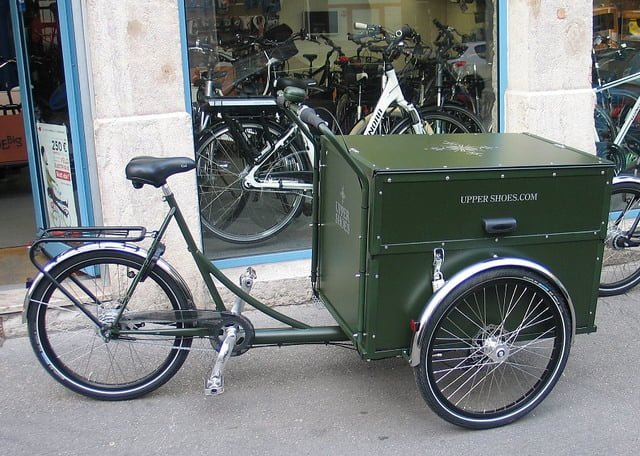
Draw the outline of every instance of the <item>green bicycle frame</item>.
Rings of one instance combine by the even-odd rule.
[[[132,282],[126,295],[120,313],[117,317],[116,322],[120,319],[126,307],[126,303],[133,293],[136,287],[153,264],[154,259],[160,256],[164,250],[161,241],[171,221],[175,220],[202,278],[215,305],[217,311],[227,311],[212,277],[218,280],[235,295],[257,310],[290,327],[287,328],[260,328],[256,329],[254,345],[279,344],[292,344],[340,342],[350,340],[339,326],[325,326],[313,327],[281,313],[261,302],[234,283],[200,251],[191,233],[172,192],[168,186],[164,184],[163,189],[164,198],[169,207],[169,211],[165,217],[149,248],[147,257],[139,273]],[[113,330],[114,334],[119,336],[138,335],[142,333],[165,336],[204,337],[211,335],[211,328],[194,327],[172,328],[148,331],[143,329],[129,330]]]

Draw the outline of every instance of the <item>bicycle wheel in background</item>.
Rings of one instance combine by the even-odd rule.
[[[305,196],[302,191],[267,189],[246,189],[242,181],[253,165],[227,125],[221,124],[212,128],[198,147],[196,154],[201,221],[204,228],[218,238],[234,243],[253,243],[267,240],[284,230],[301,211]],[[294,140],[276,152],[262,164],[255,176],[258,181],[271,179],[301,182],[310,182],[311,170],[306,151]],[[260,151],[273,145],[283,135],[283,128],[270,122],[266,124],[255,121],[239,120],[238,126],[246,141],[254,146],[255,150]]]
[[[420,108],[420,113],[423,118],[429,114],[436,112],[443,112],[455,118],[461,122],[470,133],[486,133],[487,130],[478,116],[464,107],[453,103],[445,103],[444,106],[440,108],[434,105]]]
[[[505,425],[529,413],[548,395],[561,375],[569,355],[571,338],[571,321],[566,300],[553,284],[541,276],[523,268],[511,267],[485,271],[466,281],[444,298],[426,323],[420,349],[420,364],[414,368],[418,386],[427,404],[442,418],[456,425],[474,429],[483,429]]]
[[[600,102],[600,106],[607,112],[615,127],[616,134],[626,121],[627,116],[632,109],[638,97],[638,93],[634,91],[624,88],[613,88],[607,90],[608,96]],[[640,115],[637,115],[631,124],[620,145],[620,150],[625,154],[625,162],[623,170],[629,168],[637,160],[640,155]],[[612,140],[615,139],[615,135]]]
[[[421,114],[424,127],[427,134],[445,134],[468,133],[471,131],[459,120],[457,118],[442,112],[425,112]],[[411,121],[409,118],[405,118],[394,126],[390,133],[393,134],[412,134]]]
[[[352,101],[352,96],[348,93],[341,95],[336,104],[336,116],[338,125],[342,134],[348,133],[355,126],[357,119],[356,103]]]
[[[600,296],[610,296],[624,293],[640,283],[640,246],[629,245],[628,241],[635,243],[640,243],[640,233],[638,226],[640,219],[640,184],[633,182],[614,182],[612,190],[609,218],[600,280],[599,291]]]
[[[102,334],[87,313],[104,324],[113,322],[131,285],[145,260],[128,252],[103,250],[77,254],[55,266],[48,272],[82,307],[82,311],[48,279],[43,279],[32,294],[27,316],[28,331],[32,346],[40,362],[57,381],[76,392],[96,399],[119,400],[136,398],[156,389],[169,380],[181,368],[193,340],[188,337],[165,337],[148,334],[118,336],[111,333]],[[191,302],[169,275],[158,267],[152,267],[145,279],[137,284],[123,314],[124,318],[136,311],[168,311],[193,309]],[[139,329],[148,330],[167,328],[169,324],[146,321],[126,324],[120,321],[120,329]],[[180,323],[173,322],[172,327],[181,327]]]

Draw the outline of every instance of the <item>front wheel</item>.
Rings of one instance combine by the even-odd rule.
[[[192,304],[168,274],[158,267],[152,267],[146,278],[131,289],[144,260],[128,252],[104,250],[77,254],[58,264],[48,272],[59,283],[59,287],[45,277],[33,291],[27,315],[28,331],[32,347],[39,360],[53,378],[71,390],[89,397],[105,400],[119,400],[136,398],[152,391],[164,384],[179,370],[186,358],[192,341],[190,337],[153,335],[149,331],[185,326],[179,323],[170,324],[150,321],[135,323],[121,323],[110,331],[102,331],[90,316],[102,325],[111,325],[128,298],[123,318],[138,310],[165,312],[192,309]],[[117,330],[135,331],[125,336],[117,336]]]
[[[492,428],[510,423],[530,412],[548,395],[561,375],[569,354],[571,335],[571,323],[566,300],[548,280],[524,268],[510,267],[485,271],[473,277],[455,289],[442,301],[426,324],[421,342],[420,363],[415,369],[417,383],[426,402],[440,417],[459,426],[476,429]]]
[[[626,292],[640,283],[640,231],[638,227],[640,220],[640,183],[632,182],[614,182],[612,190],[608,225],[603,258],[603,263],[600,276],[599,295],[604,296],[618,295]]]

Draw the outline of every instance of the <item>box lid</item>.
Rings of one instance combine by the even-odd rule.
[[[352,150],[354,157],[365,169],[395,173],[450,169],[478,169],[515,168],[566,167],[601,165],[608,162],[590,154],[528,134],[507,133],[501,134],[410,135],[366,136],[344,136],[346,143]]]

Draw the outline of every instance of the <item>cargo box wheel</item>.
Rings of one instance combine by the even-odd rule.
[[[415,369],[417,383],[426,402],[440,417],[460,426],[477,429],[490,428],[505,425],[525,415],[538,405],[552,389],[564,369],[570,349],[571,323],[565,298],[551,283],[538,274],[521,267],[502,267],[481,272],[458,286],[443,300],[427,323],[421,344],[420,363]]]

